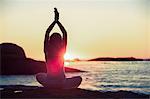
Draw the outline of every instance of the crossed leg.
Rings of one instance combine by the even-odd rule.
[[[69,89],[76,88],[81,84],[82,80],[83,79],[79,76],[77,76],[70,78],[66,78],[65,80],[61,81],[56,80],[52,79],[49,77],[48,78],[46,73],[38,73],[36,76],[37,81],[45,87],[57,89]]]

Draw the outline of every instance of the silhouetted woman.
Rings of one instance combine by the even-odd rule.
[[[59,20],[59,14],[56,8],[55,9],[55,19],[54,21],[48,28],[45,35],[44,46],[44,50],[46,63],[47,73],[40,73],[36,75],[36,77],[39,83],[41,83],[43,86],[53,88],[75,88],[79,86],[82,80],[79,76],[71,78],[67,78],[65,77],[64,66],[64,55],[66,51],[67,41],[67,33],[65,29],[62,25],[58,20]],[[58,33],[53,33],[49,38],[49,34],[53,28],[55,24],[59,24],[58,25],[63,35],[61,38],[61,35]]]
[[[55,78],[56,80],[56,78],[60,80],[65,78],[64,71],[64,61],[63,57],[66,51],[67,39],[67,33],[66,31],[60,22],[59,22],[57,17],[59,16],[54,16],[56,17],[54,22],[50,25],[46,32],[45,36],[44,45],[44,50],[46,62],[48,76],[49,74],[50,76]],[[53,33],[49,38],[49,34],[52,29],[56,23],[57,23],[60,28],[61,32],[62,30],[63,36],[62,38],[61,35],[58,33]],[[55,15],[57,15],[56,13]]]

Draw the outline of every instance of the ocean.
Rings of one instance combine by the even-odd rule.
[[[120,90],[137,92],[138,93],[150,94],[150,61],[83,61],[79,62],[67,62],[64,64],[68,67],[76,68],[82,70],[87,71],[88,72],[74,73],[66,73],[66,76],[69,77],[77,76],[81,76],[83,80],[79,88],[90,90],[107,91],[118,91]],[[35,76],[36,75],[8,75],[10,76],[5,75],[1,75],[0,78],[0,85],[18,85],[37,86],[42,86],[36,81]]]

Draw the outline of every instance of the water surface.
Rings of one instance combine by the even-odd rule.
[[[80,86],[80,88],[92,90],[105,91],[120,91],[118,90],[132,91],[140,93],[150,94],[150,70],[150,62],[148,61],[136,61],[132,62],[132,61],[123,62],[119,61],[120,62],[110,61],[106,62],[102,61],[98,62],[94,61],[96,62],[71,62],[68,64],[67,62],[67,66],[87,71],[89,72],[77,73],[66,73],[67,78],[68,77],[77,76],[82,76],[83,80]],[[23,85],[38,86],[42,86],[36,81],[35,76],[36,75],[22,75],[14,76],[16,75],[11,75],[9,76],[1,76],[0,79],[0,85]]]

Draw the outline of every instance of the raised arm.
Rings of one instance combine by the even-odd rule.
[[[57,23],[59,27],[63,34],[63,40],[66,47],[67,45],[67,33],[65,29],[62,24],[58,21],[57,22]]]
[[[55,20],[48,28],[46,31],[45,35],[44,44],[44,51],[46,54],[46,50],[48,45],[49,34],[53,28],[56,23]]]
[[[62,24],[58,21],[59,19],[59,11],[58,13],[57,8],[54,8],[55,16],[55,20],[63,34],[63,40],[65,47],[67,44],[67,33],[65,29]]]

